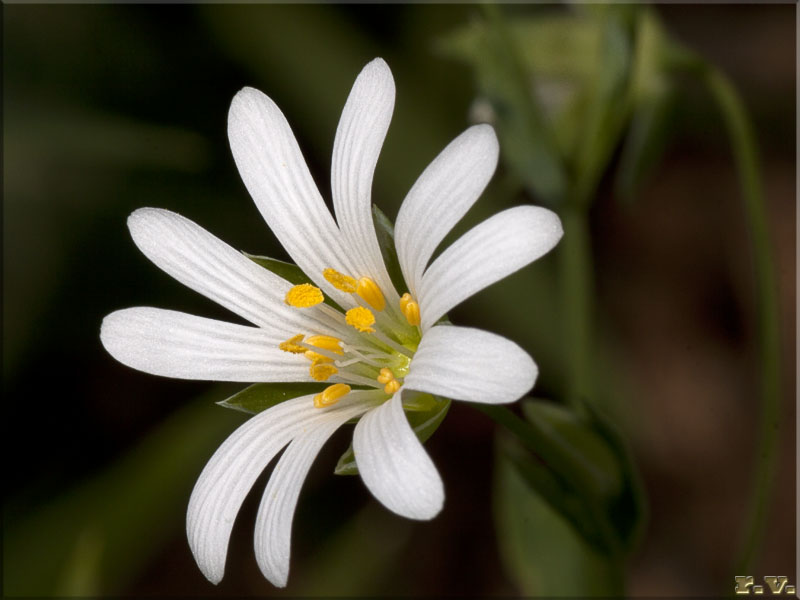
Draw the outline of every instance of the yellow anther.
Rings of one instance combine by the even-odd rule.
[[[420,311],[418,303],[413,298],[410,293],[404,293],[400,300],[400,307],[402,312],[410,325],[416,326],[420,325]]]
[[[292,287],[287,293],[285,299],[285,303],[294,307],[303,308],[314,306],[323,302],[324,297],[320,289],[310,284],[306,283]]]
[[[384,386],[384,392],[387,394],[393,394],[397,392],[401,388],[401,384],[397,379],[393,379]]]
[[[344,353],[340,345],[341,341],[337,338],[331,336],[321,335],[314,335],[307,338],[305,342],[309,345],[330,351],[340,355]]]
[[[338,383],[328,387],[322,392],[314,397],[314,407],[321,408],[333,405],[352,390],[348,384]]]
[[[323,271],[323,275],[327,281],[337,289],[347,293],[354,293],[357,289],[357,283],[354,278],[339,272],[331,268],[328,268]]]
[[[413,298],[410,293],[406,292],[402,296],[399,301],[399,306],[400,304],[401,311],[404,311],[409,302],[413,301]]]
[[[316,361],[318,363],[330,363],[334,361],[330,358],[313,351],[308,350],[304,354],[305,358],[309,359],[312,363]]]
[[[359,306],[346,311],[346,322],[357,330],[361,332],[371,333],[375,331],[371,326],[375,323],[375,318],[371,311],[364,307]]]
[[[279,344],[280,350],[291,353],[298,354],[306,352],[306,348],[300,345],[299,343],[302,342],[304,337],[303,334],[299,334]]]
[[[310,369],[310,376],[317,381],[325,381],[330,377],[338,372],[338,369],[331,364],[316,360],[312,362]]]
[[[396,378],[392,370],[388,368],[382,368],[376,379],[380,383],[385,384],[384,389],[385,393],[389,394],[393,394],[399,390],[402,385]]]
[[[393,372],[388,368],[381,368],[379,376],[378,374],[377,380],[379,383],[386,384],[395,379]]]
[[[375,310],[381,312],[385,307],[385,299],[378,285],[369,277],[361,277],[357,283],[356,293]]]

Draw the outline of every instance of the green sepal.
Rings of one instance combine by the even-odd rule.
[[[450,407],[451,400],[425,393],[409,392],[404,400],[404,409],[410,425],[422,444],[429,439],[442,423]],[[358,470],[353,449],[352,443],[340,458],[334,470],[335,475],[358,475]]]
[[[306,382],[295,382],[291,383],[259,383],[248,386],[227,399],[217,402],[220,406],[248,413],[255,414],[288,400],[306,395],[320,393],[328,386],[324,383]]]
[[[382,257],[388,273],[393,284],[400,294],[404,293],[408,288],[402,273],[395,245],[394,234],[394,226],[391,220],[373,203],[372,210],[373,222]]]
[[[245,256],[257,264],[281,277],[294,285],[298,285],[306,283],[314,285],[310,278],[304,273],[300,267],[294,264],[264,256],[254,255],[241,251]],[[324,295],[324,302],[342,312],[344,312],[339,305],[326,295]]]

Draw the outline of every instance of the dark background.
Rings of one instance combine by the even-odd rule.
[[[152,305],[226,319],[226,312],[171,280],[137,252],[127,233],[125,217],[141,205],[163,207],[186,215],[235,247],[286,259],[249,199],[230,156],[225,132],[228,103],[239,88],[251,84],[274,98],[291,123],[324,196],[328,194],[328,164],[338,115],[357,72],[371,58],[382,55],[392,68],[398,89],[395,114],[376,173],[374,199],[391,218],[416,177],[441,148],[467,126],[473,88],[470,70],[437,54],[434,41],[478,14],[478,7],[450,5],[368,6],[37,6],[3,5],[3,155],[4,590],[6,594],[240,595],[277,593],[256,569],[251,527],[262,484],[250,497],[234,530],[225,579],[217,588],[208,584],[194,564],[183,534],[184,511],[195,478],[216,446],[245,416],[214,406],[238,387],[170,380],[131,371],[105,353],[97,337],[102,316],[125,306]],[[648,528],[629,571],[630,595],[718,595],[728,590],[733,548],[738,544],[754,460],[758,380],[750,255],[737,181],[721,121],[706,95],[691,88],[675,117],[668,150],[633,204],[620,204],[604,184],[591,214],[596,295],[604,361],[613,361],[616,401],[612,411],[634,447],[652,507]],[[350,432],[340,432],[320,456],[303,491],[295,521],[289,594],[495,595],[516,593],[499,557],[492,519],[492,423],[469,407],[456,405],[427,446],[446,483],[445,511],[430,524],[402,520],[377,505],[358,479],[329,476]],[[795,6],[667,5],[656,8],[670,32],[727,72],[741,91],[757,127],[779,289],[784,399],[780,463],[765,544],[752,574],[786,574],[797,584],[795,569]],[[551,256],[453,310],[453,321],[498,331],[526,346],[542,368],[536,392],[544,397],[561,387],[550,349],[525,333],[551,318],[525,310],[526,283],[557,260]],[[507,206],[537,200],[491,188],[467,224]]]

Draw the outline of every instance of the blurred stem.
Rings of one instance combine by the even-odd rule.
[[[776,454],[779,432],[780,393],[779,336],[777,309],[776,282],[773,268],[769,234],[754,134],[742,102],[734,87],[723,73],[712,67],[704,69],[705,80],[721,111],[730,137],[741,185],[745,212],[752,246],[757,294],[756,299],[759,363],[761,378],[760,394],[761,398],[758,447],[759,453],[748,517],[742,547],[735,564],[735,573],[750,573],[753,559],[763,540],[776,469]]]
[[[565,353],[568,377],[566,393],[565,397],[568,405],[577,410],[581,410],[582,400],[587,401],[591,394],[589,387],[591,383],[590,363],[591,347],[591,273],[590,236],[587,211],[582,202],[574,202],[560,212],[565,232],[561,244],[560,260],[562,305],[564,313]]]

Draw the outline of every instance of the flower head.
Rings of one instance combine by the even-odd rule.
[[[295,286],[262,267],[185,218],[168,211],[148,208],[135,211],[127,221],[135,243],[155,264],[181,282],[239,315],[254,326],[233,324],[161,309],[141,307],[117,311],[104,319],[100,338],[109,352],[124,364],[153,374],[190,379],[250,382],[318,381],[327,384],[317,393],[288,400],[252,417],[222,444],[201,473],[192,494],[186,519],[189,544],[204,575],[215,584],[222,578],[232,525],[242,503],[258,476],[285,446],[261,500],[255,530],[255,553],[262,572],[274,585],[285,586],[288,577],[291,525],[300,489],[316,454],[338,427],[358,417],[352,442],[360,475],[372,494],[389,509],[411,519],[430,519],[440,512],[445,494],[439,474],[406,419],[402,403],[416,391],[472,402],[509,403],[530,390],[538,372],[530,356],[510,340],[484,331],[436,323],[462,300],[545,254],[563,235],[559,219],[547,209],[525,206],[505,210],[471,229],[428,265],[437,246],[483,192],[497,165],[498,143],[490,125],[472,126],[448,145],[420,176],[400,208],[395,227],[395,243],[406,289],[396,290],[382,258],[371,211],[371,180],[394,106],[394,82],[386,62],[376,58],[360,72],[345,106],[335,137],[331,180],[335,221],[316,187],[283,114],[267,96],[249,87],[237,93],[229,113],[229,140],[240,174],[266,222],[311,282]],[[323,301],[327,295],[342,311]]]

